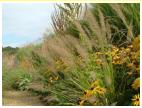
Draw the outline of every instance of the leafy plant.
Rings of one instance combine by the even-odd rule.
[[[19,81],[16,82],[17,86],[18,89],[21,90],[27,90],[28,88],[29,83],[32,81],[32,78],[30,74],[24,74],[24,75],[20,77]]]

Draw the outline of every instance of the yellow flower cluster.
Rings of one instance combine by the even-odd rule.
[[[113,46],[111,54],[112,56],[112,63],[114,64],[118,64],[118,65],[126,63],[128,59],[128,56],[131,50],[130,48],[118,48]]]
[[[131,85],[131,88],[132,86],[133,90],[137,90],[137,92],[140,86],[140,36],[139,36],[135,38],[134,38],[133,42],[126,47],[124,48],[125,47],[120,47],[112,46],[111,50],[106,52],[97,52],[93,55],[95,55],[95,61],[96,65],[101,66],[105,65],[106,62],[109,62],[113,64],[113,66],[123,66],[127,72],[129,78],[133,77],[134,78],[135,78]],[[100,94],[102,94],[106,92],[105,88],[101,88],[98,86],[92,89],[93,91],[90,90],[86,92],[86,96],[90,96],[92,93],[94,91]],[[135,105],[139,105],[140,101],[139,103],[139,95],[135,95],[132,100],[132,104]],[[94,84],[95,86],[97,82],[94,82]]]
[[[123,48],[118,48],[114,46],[113,48],[112,46],[112,52],[110,52],[112,56],[112,63],[115,64],[120,64],[118,65],[126,63],[128,67],[133,67],[134,65],[134,64],[139,56],[139,53],[135,51],[133,45],[129,45],[127,48],[121,47]]]
[[[130,63],[135,63],[135,60],[139,57],[140,53],[140,44],[139,37],[136,37],[133,42],[132,44],[125,48],[123,47],[119,48],[115,46],[113,46],[111,51],[103,52],[97,52],[95,53],[96,57],[96,62],[97,64],[101,64],[103,63],[102,56],[104,57],[107,56],[111,56],[112,58],[112,63],[115,64],[123,64],[128,62],[128,60],[132,61]],[[132,65],[134,64],[130,64]]]
[[[99,81],[97,80],[92,83],[91,88],[89,90],[85,90],[83,97],[81,97],[81,100],[80,100],[79,105],[83,105],[85,101],[86,102],[86,101],[89,101],[90,98],[94,99],[92,97],[96,97],[97,98],[97,96],[100,96],[100,95],[103,96],[106,93],[106,89],[104,87],[102,87],[99,85]],[[91,100],[93,105],[97,105],[97,101],[96,100],[93,101],[93,100]],[[95,99],[95,98],[94,98]]]
[[[134,39],[132,44],[133,48],[133,52],[130,53],[132,54],[131,59],[132,63],[127,66],[130,68],[132,69],[130,70],[134,70],[138,76],[133,82],[132,85],[131,85],[134,90],[138,90],[140,87],[140,61],[139,63],[140,57],[140,36],[139,36]],[[141,95],[137,94],[136,95],[135,94],[131,100],[132,100],[132,105],[137,106],[141,105],[140,104],[140,96]]]
[[[112,47],[111,51],[103,52],[105,53],[101,52],[96,52],[95,55],[95,61],[97,65],[100,65],[105,64],[106,61],[112,62],[113,65],[123,65],[127,66],[128,70],[129,70],[128,75],[136,74],[138,73],[139,75],[140,69],[139,61],[140,53],[140,45],[139,41],[140,43],[139,39],[141,38],[137,37],[133,40],[132,45],[131,43],[128,47],[124,48],[124,47],[119,48],[115,46]],[[137,73],[134,73],[135,72]]]

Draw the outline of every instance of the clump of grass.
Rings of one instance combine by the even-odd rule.
[[[92,4],[92,9],[93,15],[97,17],[97,21],[99,20],[98,13],[97,9],[99,8],[105,17],[105,18],[109,23],[111,25],[110,27],[112,31],[112,36],[111,36],[113,44],[118,45],[124,45],[127,43],[131,42],[134,37],[139,35],[140,31],[140,4]],[[125,44],[123,44],[124,42]]]
[[[21,80],[22,77],[26,75],[29,75],[29,73],[26,73],[23,69],[19,68],[17,68],[10,70],[6,69],[5,65],[4,67],[3,65],[3,73],[2,77],[3,85],[2,86],[3,90],[17,89],[21,89],[21,87],[25,87],[23,86],[20,87],[19,84],[22,83],[23,80]],[[27,82],[26,84],[28,84]]]

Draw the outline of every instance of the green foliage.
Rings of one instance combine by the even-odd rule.
[[[27,90],[28,88],[29,83],[32,81],[32,78],[30,74],[22,74],[24,75],[20,76],[19,80],[15,82],[14,87],[15,89],[22,90]]]
[[[58,105],[77,105],[81,95],[83,94],[83,90],[84,91],[90,87],[90,83],[92,80],[93,79],[89,72],[84,68],[85,69],[76,68],[78,69],[75,69],[69,72],[63,72],[64,78],[60,77],[59,78],[59,79],[54,81],[54,79],[52,83],[48,83],[50,84],[49,89],[52,94],[52,95],[57,97],[59,101]]]
[[[33,46],[28,46],[26,47],[20,48],[18,52],[17,51],[16,56],[18,61],[22,61],[23,59],[27,57],[28,58],[32,57],[31,56],[31,52],[36,48]]]
[[[3,90],[8,89],[21,89],[27,86],[27,85],[31,79],[31,78],[28,73],[24,72],[22,69],[16,68],[11,70],[7,69],[4,65],[3,67],[3,72],[2,76],[3,86],[2,85],[3,89]]]
[[[71,35],[77,38],[79,38],[79,32],[74,24],[71,23],[69,27],[67,27],[66,32],[66,33]]]
[[[42,66],[44,59],[36,53],[34,52],[32,52],[32,59],[33,65],[36,67],[34,68],[38,67],[38,68]]]
[[[102,3],[104,4],[91,4],[92,6],[92,12],[94,15],[98,20],[98,21],[100,20],[99,17],[98,9],[100,9],[102,12],[106,20],[110,23],[112,32],[112,38],[113,44],[121,44],[127,41],[127,35],[130,38],[132,38],[138,35],[139,35],[140,31],[140,4],[135,3],[133,4],[118,4],[120,5],[112,4],[106,4]],[[120,11],[118,8],[119,5]],[[132,30],[132,34],[130,33]]]
[[[4,47],[3,46],[2,51],[5,55],[6,53],[10,55],[12,54],[16,54],[19,49],[18,47],[14,48],[9,46],[8,47]]]

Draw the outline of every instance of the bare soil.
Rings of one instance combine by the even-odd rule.
[[[4,106],[44,106],[44,105],[39,99],[39,97],[32,94],[28,91],[20,91],[11,90],[7,91],[3,91],[3,100],[2,101]]]

